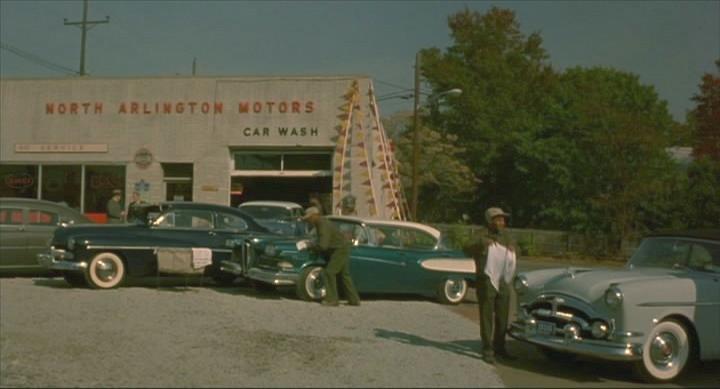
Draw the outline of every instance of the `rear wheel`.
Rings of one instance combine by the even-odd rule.
[[[692,342],[688,331],[682,323],[672,319],[661,322],[654,327],[648,336],[643,346],[642,360],[635,364],[635,372],[642,379],[649,382],[669,382],[682,374],[690,363],[692,355]]]
[[[63,277],[67,283],[74,287],[86,287],[87,283],[85,277],[82,273],[72,272],[63,272]]]
[[[300,299],[308,301],[315,301],[320,300],[325,296],[326,291],[322,275],[323,268],[318,266],[319,267],[308,267],[303,270],[296,286],[296,294]]]
[[[455,305],[463,301],[467,293],[468,287],[467,282],[463,279],[446,279],[438,286],[438,298],[441,303]]]
[[[123,281],[126,275],[125,264],[119,256],[111,252],[102,252],[95,255],[90,262],[86,271],[86,280],[90,286],[96,289],[110,289],[119,286]]]

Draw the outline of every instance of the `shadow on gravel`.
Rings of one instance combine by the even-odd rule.
[[[480,349],[480,340],[464,340],[448,342],[440,342],[424,338],[419,336],[398,331],[394,331],[376,328],[374,331],[376,337],[395,341],[400,343],[425,347],[431,347],[446,351],[452,352],[460,355],[476,359],[481,359],[481,355],[476,351]]]
[[[40,278],[38,279],[33,279],[32,281],[34,285],[47,287],[61,289],[69,289],[74,288],[63,279],[62,278],[56,279],[58,278]]]

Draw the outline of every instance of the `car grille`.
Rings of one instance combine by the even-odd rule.
[[[576,306],[567,303],[571,301],[568,297],[546,296],[541,296],[539,299],[524,307],[526,313],[530,315],[536,320],[546,322],[553,323],[557,329],[561,329],[566,325],[572,323],[578,324],[582,329],[582,337],[590,336],[590,328],[593,318],[591,315]]]
[[[253,255],[251,242],[246,241],[242,244],[237,246],[233,251],[233,261],[238,262],[241,266],[243,275],[246,275],[248,271],[250,266],[252,266],[252,261]]]

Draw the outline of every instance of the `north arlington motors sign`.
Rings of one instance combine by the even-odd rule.
[[[132,190],[134,183],[142,180],[151,184],[149,199],[162,199],[162,163],[193,163],[193,200],[228,204],[231,177],[239,174],[233,166],[233,155],[240,150],[263,150],[327,152],[329,163],[326,170],[333,178],[333,204],[345,193],[361,197],[367,194],[366,184],[374,191],[367,212],[379,216],[387,214],[379,203],[388,203],[397,208],[398,200],[379,195],[387,180],[396,180],[396,175],[386,172],[373,172],[377,167],[394,168],[386,138],[378,117],[370,78],[363,76],[278,77],[191,77],[12,79],[0,79],[1,100],[0,131],[0,163],[61,163],[126,164],[126,190]],[[153,156],[149,166],[140,167],[133,162],[135,154],[142,149]],[[368,149],[353,156],[351,149],[356,141]],[[345,135],[356,129],[361,132],[354,139]]]

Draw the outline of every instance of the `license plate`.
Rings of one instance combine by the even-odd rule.
[[[537,331],[539,335],[544,335],[549,336],[554,335],[555,329],[555,324],[550,322],[538,321]]]

